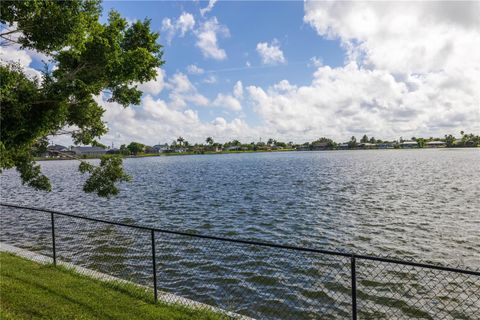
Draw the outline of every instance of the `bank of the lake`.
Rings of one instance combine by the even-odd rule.
[[[0,289],[1,293],[0,318],[5,319],[77,319],[80,315],[81,319],[166,319],[221,319],[220,315],[203,310],[195,310],[176,305],[168,305],[163,303],[151,304],[152,296],[137,286],[103,282],[77,273],[66,268],[40,264],[11,254],[0,252]]]
[[[199,153],[197,152],[176,152],[154,153],[146,154],[144,153],[136,155],[127,155],[117,154],[123,158],[133,158],[156,157],[181,156],[194,155],[209,155],[232,154],[266,153],[273,152],[286,152],[297,151],[294,149],[278,149],[276,150],[243,150],[221,151],[217,152],[213,151],[207,151]],[[64,160],[72,160],[71,156],[67,157],[35,157],[35,161],[41,161]],[[100,159],[101,156],[78,156],[78,159]]]

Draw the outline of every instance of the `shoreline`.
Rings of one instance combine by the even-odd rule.
[[[200,153],[193,152],[169,153],[148,154],[132,155],[110,154],[120,156],[124,159],[131,158],[162,157],[180,156],[201,155],[213,155],[236,154],[263,153],[290,152],[316,152],[349,151],[375,151],[382,150],[386,151],[401,150],[444,150],[473,149],[480,149],[480,147],[457,147],[449,148],[444,147],[440,148],[385,148],[347,149],[336,149],[314,150],[300,150],[292,149],[270,150],[260,150],[230,151],[212,152],[212,151]],[[66,160],[77,160],[100,159],[102,155],[100,156],[80,156],[75,159],[64,157],[52,158],[54,157],[34,157],[34,161],[43,161]]]

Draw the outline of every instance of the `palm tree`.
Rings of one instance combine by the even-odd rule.
[[[177,138],[177,140],[180,146],[182,145],[185,140],[184,138],[180,136],[181,137]]]
[[[206,143],[210,145],[210,146],[213,145],[214,141],[212,137],[207,137],[206,142]]]

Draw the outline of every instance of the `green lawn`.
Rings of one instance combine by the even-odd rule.
[[[212,312],[188,309],[181,306],[152,303],[152,293],[148,294],[138,287],[104,282],[87,277],[61,267],[56,268],[51,265],[43,265],[6,253],[0,253],[0,319],[121,319],[220,319],[219,315]]]

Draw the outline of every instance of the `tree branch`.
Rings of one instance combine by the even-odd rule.
[[[14,29],[16,30],[7,31],[9,32],[0,33],[0,37],[3,37],[7,35],[19,32],[23,32],[22,31],[21,29]]]

